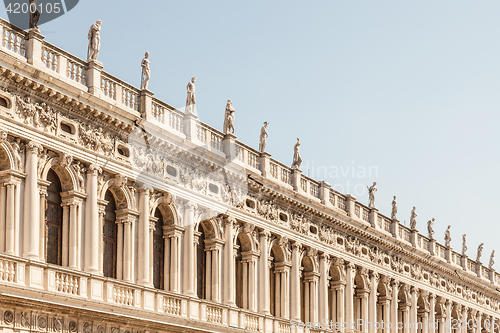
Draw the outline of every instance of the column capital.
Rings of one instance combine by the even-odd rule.
[[[299,242],[295,242],[290,246],[292,246],[292,250],[296,251],[300,251],[302,248],[302,244],[298,243]]]
[[[196,210],[198,209],[198,205],[197,204],[190,201],[186,201],[188,202],[185,202],[184,207],[185,205],[185,209],[192,210]]]
[[[153,193],[153,188],[150,186],[143,186],[139,187],[139,193],[142,194],[149,195]]]
[[[225,216],[223,219],[224,225],[228,226],[232,226],[233,225],[237,223],[235,222],[237,222],[235,218],[231,216]]]
[[[33,153],[37,154],[43,150],[43,146],[42,145],[38,143],[33,141],[29,141],[27,145],[27,151]]]
[[[375,280],[375,284],[379,284],[377,283],[379,282],[381,278],[380,274],[374,271],[371,271],[370,274],[370,278]]]
[[[266,230],[263,230],[259,232],[259,238],[266,238],[266,239],[270,237],[271,235],[271,233],[270,232]]]
[[[102,173],[102,168],[99,166],[95,164],[91,164],[88,169],[88,174],[95,175],[97,176],[98,175]]]
[[[391,282],[391,286],[394,288],[399,288],[399,287],[401,284],[402,283],[396,280],[394,280]]]

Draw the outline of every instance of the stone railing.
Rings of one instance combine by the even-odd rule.
[[[59,54],[57,53],[53,50],[47,47],[43,46],[42,47],[41,60],[44,65],[49,69],[55,72],[59,72]]]
[[[0,281],[5,282],[16,282],[16,277],[17,263],[13,261],[5,259],[0,259]]]
[[[27,33],[21,29],[17,27],[2,19],[0,19],[0,24],[2,31],[2,46],[3,48],[23,57],[27,56],[26,55],[26,48],[25,44]]]
[[[117,85],[116,81],[111,78],[107,73],[102,73],[101,78],[101,89],[103,93],[105,96],[110,98],[115,101],[117,100]]]
[[[55,272],[55,288],[57,292],[75,295],[78,295],[80,287],[80,277],[70,274],[62,272]]]

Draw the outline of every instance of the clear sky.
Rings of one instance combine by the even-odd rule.
[[[257,149],[260,129],[264,121],[269,121],[267,150],[275,159],[290,165],[296,138],[300,137],[304,173],[329,183],[367,203],[366,186],[377,180],[378,186],[376,205],[382,213],[390,216],[392,195],[398,195],[399,219],[408,223],[412,205],[417,207],[417,229],[427,235],[426,221],[435,217],[436,238],[442,243],[447,225],[451,224],[452,246],[460,253],[462,233],[468,233],[468,256],[475,259],[478,243],[485,242],[482,261],[487,265],[491,250],[498,249],[500,186],[499,126],[500,122],[500,26],[499,21],[500,1],[385,1],[283,0],[263,1],[154,1],[80,0],[79,4],[67,14],[40,27],[46,40],[82,58],[86,57],[88,28],[98,19],[102,19],[100,60],[108,72],[136,86],[140,85],[140,63],[146,50],[150,52],[152,78],[149,87],[157,97],[177,107],[185,106],[186,85],[192,76],[196,76],[197,109],[202,121],[222,130],[225,103],[230,97],[236,110],[235,128],[239,140]],[[0,15],[8,18],[3,8]]]

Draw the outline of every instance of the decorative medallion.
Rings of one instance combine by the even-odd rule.
[[[21,325],[24,327],[29,327],[30,325],[30,314],[25,312],[21,312]]]
[[[44,316],[39,316],[37,319],[38,329],[41,330],[46,330],[47,326],[47,318]]]
[[[9,325],[13,323],[14,319],[14,315],[12,311],[7,310],[7,311],[4,312],[4,322]]]
[[[101,325],[100,324],[97,328],[97,333],[105,333],[105,327]]]
[[[92,325],[90,323],[86,322],[83,326],[83,332],[86,333],[91,333],[92,331]]]
[[[53,322],[53,327],[54,331],[59,332],[63,331],[62,330],[62,320],[59,318],[54,317]]]
[[[75,333],[73,332],[77,332],[77,323],[74,321],[70,321],[69,326],[69,331]]]

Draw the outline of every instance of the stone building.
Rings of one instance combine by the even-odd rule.
[[[371,333],[498,333],[500,277],[492,268],[444,246],[372,208],[357,201],[355,197],[334,191],[327,182],[318,182],[256,150],[199,121],[194,113],[185,113],[155,98],[152,92],[138,89],[103,71],[103,65],[96,60],[84,61],[49,43],[35,31],[26,32],[1,19],[0,102],[0,332],[130,333],[163,332],[228,332],[361,331]],[[311,329],[303,328],[298,322],[324,324]],[[329,321],[345,326],[337,329],[323,325]]]

